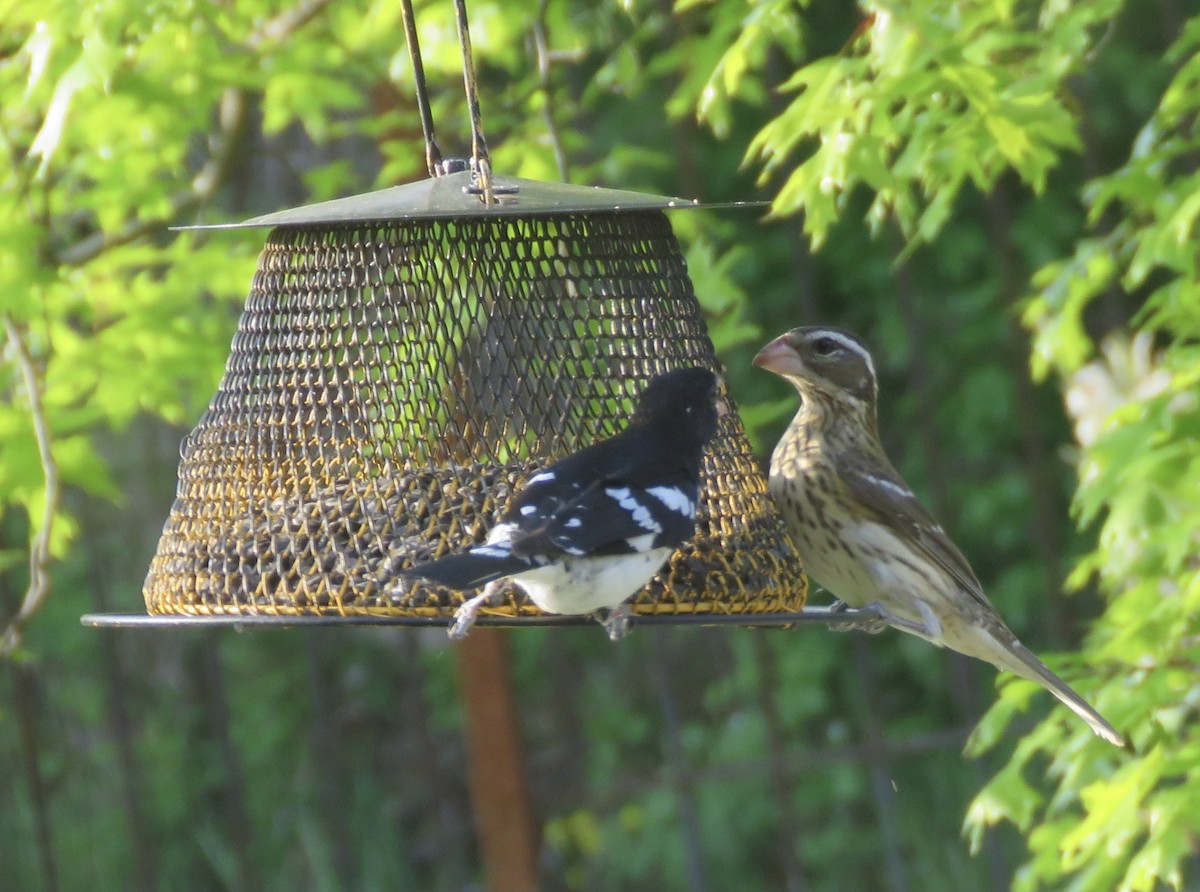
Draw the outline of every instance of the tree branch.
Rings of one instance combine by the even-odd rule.
[[[9,657],[21,643],[24,626],[45,600],[50,590],[49,570],[51,534],[60,496],[58,468],[51,449],[51,436],[43,405],[41,384],[36,366],[20,329],[10,315],[5,314],[4,322],[7,337],[22,373],[24,384],[28,394],[29,406],[45,484],[41,524],[35,532],[30,547],[28,588],[19,609],[0,633],[0,659]]]
[[[165,227],[210,199],[227,179],[244,141],[248,117],[246,95],[242,89],[228,88],[222,95],[218,108],[218,130],[210,139],[211,153],[193,179],[189,187],[178,192],[169,199],[169,210],[164,214],[155,218],[130,220],[114,232],[99,231],[64,249],[54,258],[55,262],[66,265],[81,265],[109,250],[129,243]]]
[[[540,89],[543,94],[542,115],[554,153],[560,178],[564,182],[569,181],[569,166],[563,140],[556,121],[556,100],[553,89],[550,70],[552,55],[550,50],[547,23],[547,11],[550,0],[540,0],[537,15],[534,19],[532,32],[536,53]]]
[[[327,6],[334,0],[302,0],[293,7],[282,12],[278,15],[264,23],[250,34],[245,42],[246,47],[257,50],[267,44],[282,42],[312,20]]]
[[[97,232],[62,250],[54,259],[59,264],[80,265],[93,259],[106,251],[129,243],[167,226],[208,201],[227,180],[244,144],[248,123],[248,94],[244,89],[229,87],[222,95],[217,108],[217,131],[209,138],[210,154],[187,188],[181,190],[169,199],[169,209],[156,218],[131,220],[112,233]],[[256,52],[268,45],[280,43],[315,18],[333,0],[303,0],[297,5],[266,22],[247,37],[242,46]]]

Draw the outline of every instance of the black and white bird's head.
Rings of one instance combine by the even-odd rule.
[[[764,346],[752,361],[754,365],[776,373],[792,383],[805,399],[816,398],[873,416],[877,395],[877,383],[874,365],[870,353],[856,334],[844,329],[822,326],[811,326],[792,329]]]
[[[715,436],[719,418],[727,414],[728,408],[719,395],[721,381],[717,375],[702,367],[691,367],[661,374],[650,380],[640,396],[630,425],[644,425],[657,427],[669,434],[670,439],[687,446],[703,446]]]

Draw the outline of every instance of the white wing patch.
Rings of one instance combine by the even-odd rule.
[[[536,474],[527,481],[526,486],[544,482],[547,482],[555,479],[555,475],[553,471],[543,471]]]
[[[661,526],[653,517],[648,508],[636,498],[628,487],[606,487],[604,493],[615,500],[621,508],[629,513],[633,521],[641,527],[656,534],[662,532]]]
[[[649,487],[646,491],[669,509],[675,512],[690,518],[695,518],[696,506],[694,501],[676,487],[665,486]]]
[[[517,524],[511,521],[497,524],[490,532],[486,541],[486,545],[508,544],[511,540],[512,534],[517,529]]]
[[[564,525],[567,528],[578,528],[582,526],[582,522],[581,518],[576,516],[577,517],[572,517],[567,520]]]
[[[872,484],[891,491],[896,494],[907,499],[914,499],[915,495],[904,485],[890,479],[868,474],[863,474],[863,477]]]

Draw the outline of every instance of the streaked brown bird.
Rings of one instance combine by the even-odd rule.
[[[769,481],[810,576],[842,602],[857,607],[871,605],[893,626],[1039,683],[1082,718],[1099,737],[1117,746],[1128,747],[1124,737],[1017,639],[990,603],[966,558],[918,501],[885,454],[878,434],[876,373],[871,355],[860,339],[850,331],[828,327],[800,327],[770,341],[755,357],[754,364],[782,376],[797,388],[803,404],[772,454]]]

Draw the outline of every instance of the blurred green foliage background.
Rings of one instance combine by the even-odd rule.
[[[720,200],[770,199],[773,212],[695,211],[672,216],[742,415],[764,457],[795,407],[787,385],[748,366],[759,345],[787,327],[821,321],[858,329],[874,347],[881,376],[883,433],[895,462],[959,543],[1012,628],[1135,741],[1136,756],[1114,752],[1036,689],[902,635],[642,629],[615,648],[596,629],[512,632],[513,669],[534,802],[543,828],[544,889],[943,890],[1196,888],[1200,789],[1200,571],[1200,239],[1200,14],[1186,0],[845,3],[816,0],[473,1],[470,18],[495,169],[508,174]],[[79,627],[81,612],[140,610],[139,588],[172,496],[178,444],[214,392],[264,233],[170,233],[170,224],[222,221],[423,177],[424,163],[397,5],[389,0],[122,0],[0,3],[0,629],[0,876],[8,889],[466,889],[479,882],[451,651],[440,631],[100,632]],[[421,2],[417,17],[443,148],[466,154],[466,121],[451,4]]]

